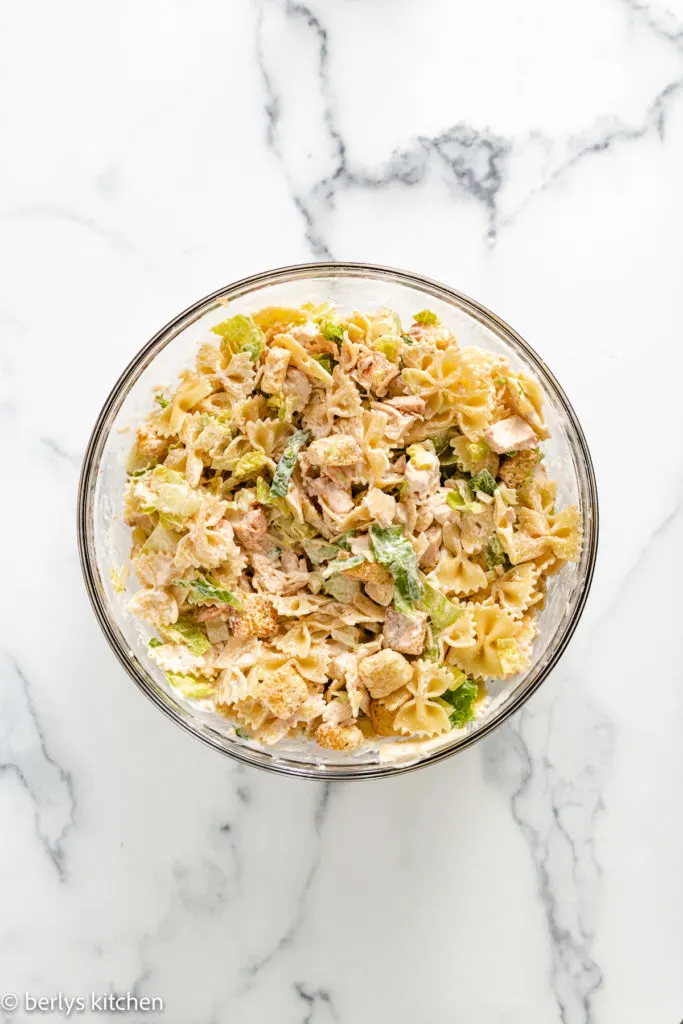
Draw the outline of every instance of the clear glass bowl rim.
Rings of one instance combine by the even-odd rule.
[[[532,348],[513,328],[477,301],[447,285],[409,271],[369,263],[326,261],[291,265],[257,273],[220,288],[192,304],[155,333],[128,364],[112,388],[96,420],[84,455],[77,496],[77,530],[79,555],[86,589],[98,622],[116,657],[138,688],[173,721],[195,737],[225,755],[264,770],[297,777],[328,781],[391,777],[439,762],[473,745],[518,711],[547,678],[568,646],[583,612],[592,582],[598,550],[599,512],[597,485],[591,456],[580,422],[570,402],[551,370]],[[443,301],[460,307],[479,322],[503,335],[513,348],[518,347],[544,380],[550,382],[578,441],[578,456],[585,473],[586,492],[580,496],[592,513],[588,530],[583,534],[587,552],[585,573],[576,592],[572,610],[542,672],[527,685],[520,686],[516,695],[480,728],[449,748],[436,750],[411,763],[371,765],[296,763],[263,758],[261,752],[235,745],[229,749],[218,738],[198,730],[191,716],[167,704],[134,665],[109,615],[102,593],[94,541],[95,487],[102,454],[113,420],[131,388],[161,349],[220,300],[233,299],[269,285],[317,277],[351,277],[383,279],[412,286]]]

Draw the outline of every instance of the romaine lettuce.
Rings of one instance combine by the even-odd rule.
[[[397,611],[410,615],[418,601],[423,597],[424,589],[418,577],[417,562],[415,552],[409,540],[405,536],[400,526],[383,527],[373,523],[369,530],[372,548],[376,561],[390,571],[394,579],[394,603]]]
[[[189,590],[188,599],[190,604],[228,604],[243,612],[244,607],[238,598],[228,590],[224,588],[212,577],[208,575],[198,576],[191,580],[179,579],[173,581],[173,585]]]
[[[285,497],[289,488],[290,481],[300,452],[309,437],[309,433],[304,431],[296,431],[289,439],[276,468],[270,490],[271,497]]]

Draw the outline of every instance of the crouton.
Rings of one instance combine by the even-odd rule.
[[[316,731],[315,738],[318,745],[324,748],[339,751],[350,750],[359,747],[363,740],[363,734],[357,725],[337,725],[322,723]]]
[[[412,655],[418,655],[422,653],[426,635],[427,617],[423,612],[415,611],[412,617],[404,615],[391,606],[387,611],[383,629],[383,645],[396,651]]]
[[[224,610],[220,617],[226,619],[234,636],[244,640],[253,637],[261,639],[267,639],[272,637],[277,633],[278,625],[278,618],[277,613],[269,600],[261,595],[252,594],[244,595],[240,594],[240,599],[244,609],[244,613],[230,605],[216,606]],[[200,621],[205,609],[197,615]]]
[[[348,578],[360,581],[364,583],[391,584],[392,580],[391,575],[387,569],[376,562],[370,561],[365,562],[345,570],[342,570],[344,574]]]
[[[399,653],[390,649],[385,649],[367,657],[360,661],[359,668],[359,677],[372,697],[378,699],[386,696],[409,682],[412,677],[413,671],[411,664]]]
[[[335,434],[330,436],[317,439],[311,443],[306,452],[306,458],[309,464],[315,466],[330,466],[337,467],[353,465],[361,458],[362,453],[359,444],[353,437],[343,434]]]
[[[258,701],[272,714],[279,718],[286,719],[291,717],[295,712],[301,708],[309,696],[306,682],[293,666],[288,664],[269,672],[257,685],[255,695]]]
[[[394,728],[394,724],[395,711],[391,710],[376,700],[371,700],[370,706],[369,716],[376,734],[379,736],[390,736],[399,734]]]
[[[484,439],[491,449],[498,454],[504,454],[508,452],[529,449],[537,446],[538,442],[537,435],[529,424],[519,416],[515,415],[499,421],[494,424],[484,432]]]
[[[499,476],[508,487],[517,488],[531,475],[538,461],[538,454],[533,450],[525,450],[518,453],[504,460],[501,465],[499,471]]]

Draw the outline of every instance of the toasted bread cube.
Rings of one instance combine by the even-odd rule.
[[[139,450],[145,457],[159,462],[168,454],[169,444],[169,439],[161,436],[157,431],[153,424],[146,422],[141,425],[137,430],[136,435],[137,446]]]
[[[498,475],[505,485],[512,488],[518,488],[531,475],[538,461],[538,453],[534,450],[526,450],[509,457],[502,462]]]
[[[369,714],[375,733],[379,736],[387,736],[398,735],[398,731],[394,729],[394,724],[395,711],[391,710],[377,700],[372,700],[370,704],[370,710]]]
[[[285,665],[270,672],[258,683],[255,694],[257,699],[276,717],[284,719],[290,718],[295,712],[301,708],[309,696],[307,684],[303,678],[292,665]]]
[[[315,738],[318,745],[324,748],[339,751],[350,750],[356,748],[362,743],[363,735],[357,725],[336,725],[328,723],[322,723],[316,731]]]
[[[244,607],[244,613],[229,605],[223,606],[225,610],[225,617],[234,636],[243,639],[254,637],[261,639],[267,639],[273,637],[278,631],[278,618],[277,613],[269,600],[261,595],[251,594],[243,596],[240,593],[240,599]]]
[[[390,649],[385,649],[367,657],[359,662],[359,677],[372,697],[378,699],[386,696],[409,682],[412,677],[413,671],[411,664],[399,653]]]
[[[366,561],[358,565],[342,571],[348,578],[357,580],[365,583],[388,584],[392,584],[392,577],[388,570],[376,562]]]

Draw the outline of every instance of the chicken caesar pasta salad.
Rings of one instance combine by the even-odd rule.
[[[240,735],[271,745],[289,736],[314,740],[320,747],[343,752],[377,744],[380,736],[427,741],[474,721],[485,701],[487,681],[518,675],[530,666],[538,612],[543,606],[549,576],[580,554],[581,522],[577,506],[555,507],[556,485],[545,470],[540,444],[549,435],[542,415],[543,395],[538,382],[512,370],[504,358],[475,347],[460,347],[453,333],[429,310],[418,311],[407,325],[391,309],[343,315],[331,306],[270,307],[219,322],[173,390],[160,390],[130,454],[123,515],[133,534],[130,563],[140,586],[127,607],[137,618],[155,629],[148,651],[177,693],[229,718]],[[121,573],[112,573],[117,588],[125,586]]]

